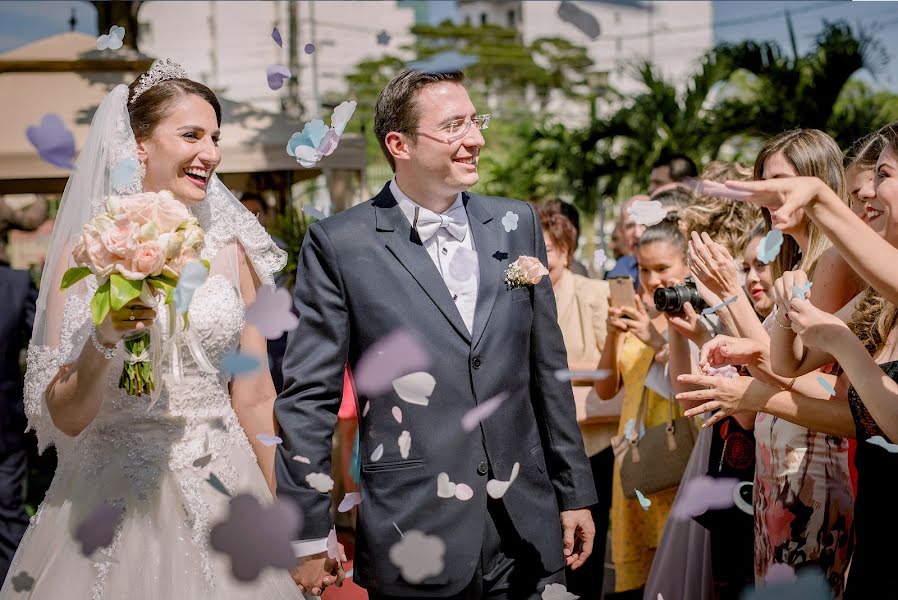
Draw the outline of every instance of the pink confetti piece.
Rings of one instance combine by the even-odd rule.
[[[393,406],[391,410],[392,415],[395,420],[400,424],[402,423],[403,417],[401,409],[397,406]]]
[[[81,551],[84,556],[89,557],[98,549],[110,545],[113,540],[115,532],[124,514],[124,508],[103,503],[92,511],[85,520],[81,522],[75,530],[74,535],[75,540],[81,545]]]
[[[605,369],[588,371],[590,370],[575,370],[559,369],[554,374],[556,379],[560,381],[584,380],[590,380],[597,381],[606,379],[612,374],[610,370]]]
[[[294,461],[305,464],[310,464],[310,459],[304,456],[300,455],[296,455],[292,457]]]
[[[457,483],[455,490],[455,496],[457,500],[463,501],[467,501],[473,498],[474,492],[472,488],[466,484],[462,483]]]
[[[390,562],[399,570],[403,579],[410,584],[418,584],[423,582],[427,579],[441,574],[445,568],[444,561],[446,550],[445,542],[437,536],[429,536],[418,530],[409,530],[399,541],[390,548],[389,553]]]
[[[350,511],[353,507],[362,503],[362,497],[360,492],[347,492],[344,496],[338,507],[338,512],[343,513]]]
[[[329,534],[326,542],[327,554],[330,559],[336,560],[340,560],[341,556],[339,544],[336,532],[333,527]]]
[[[354,376],[358,393],[364,396],[374,396],[382,394],[390,389],[394,380],[402,376],[429,368],[431,360],[427,352],[412,334],[405,330],[398,330],[372,344],[363,354],[354,370]]]
[[[728,508],[734,505],[733,492],[739,480],[731,478],[714,478],[706,476],[699,476],[688,481],[684,487],[671,511],[671,517],[677,520],[686,520],[703,514],[709,510],[716,510]]]
[[[280,444],[284,441],[278,436],[266,433],[256,434],[256,439],[261,442],[264,446],[269,447]]]
[[[266,339],[275,340],[281,338],[284,333],[294,330],[298,326],[299,320],[292,311],[293,301],[291,294],[284,288],[273,289],[263,285],[257,292],[255,301],[247,307],[245,315],[246,323],[256,328]]]
[[[471,432],[484,420],[493,414],[505,400],[509,393],[503,392],[494,397],[483,402],[469,411],[462,417],[461,422],[462,429],[467,432]]]

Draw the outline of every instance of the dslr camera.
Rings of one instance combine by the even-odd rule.
[[[695,311],[699,312],[708,307],[707,303],[702,298],[692,277],[687,277],[682,285],[664,288],[660,288],[655,291],[653,298],[657,310],[670,313],[675,313],[682,312],[685,303],[690,303]]]

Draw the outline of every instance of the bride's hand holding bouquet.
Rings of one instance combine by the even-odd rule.
[[[67,270],[62,279],[61,289],[65,289],[91,274],[97,277],[98,287],[91,301],[91,313],[99,342],[110,347],[123,338],[126,352],[125,363],[119,385],[131,395],[137,396],[151,392],[155,386],[149,351],[150,341],[149,328],[156,316],[154,308],[158,296],[165,296],[165,304],[172,304],[174,291],[185,265],[198,260],[204,233],[187,208],[167,190],[124,196],[109,196],[106,200],[106,211],[86,223],[72,253],[77,266]]]

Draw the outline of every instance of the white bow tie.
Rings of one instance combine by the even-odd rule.
[[[413,226],[417,231],[422,243],[426,243],[441,228],[447,229],[451,235],[459,241],[464,241],[467,231],[467,219],[450,216],[449,213],[437,214],[430,211],[422,211],[420,207],[416,207]],[[456,212],[464,208],[460,206],[449,212]]]

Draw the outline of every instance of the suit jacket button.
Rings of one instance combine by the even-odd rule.
[[[482,363],[480,358],[479,357],[475,357],[472,362],[472,365],[474,369],[478,369],[480,368]]]
[[[481,475],[486,475],[488,472],[488,467],[486,463],[484,462],[480,462],[477,468],[477,472]]]

